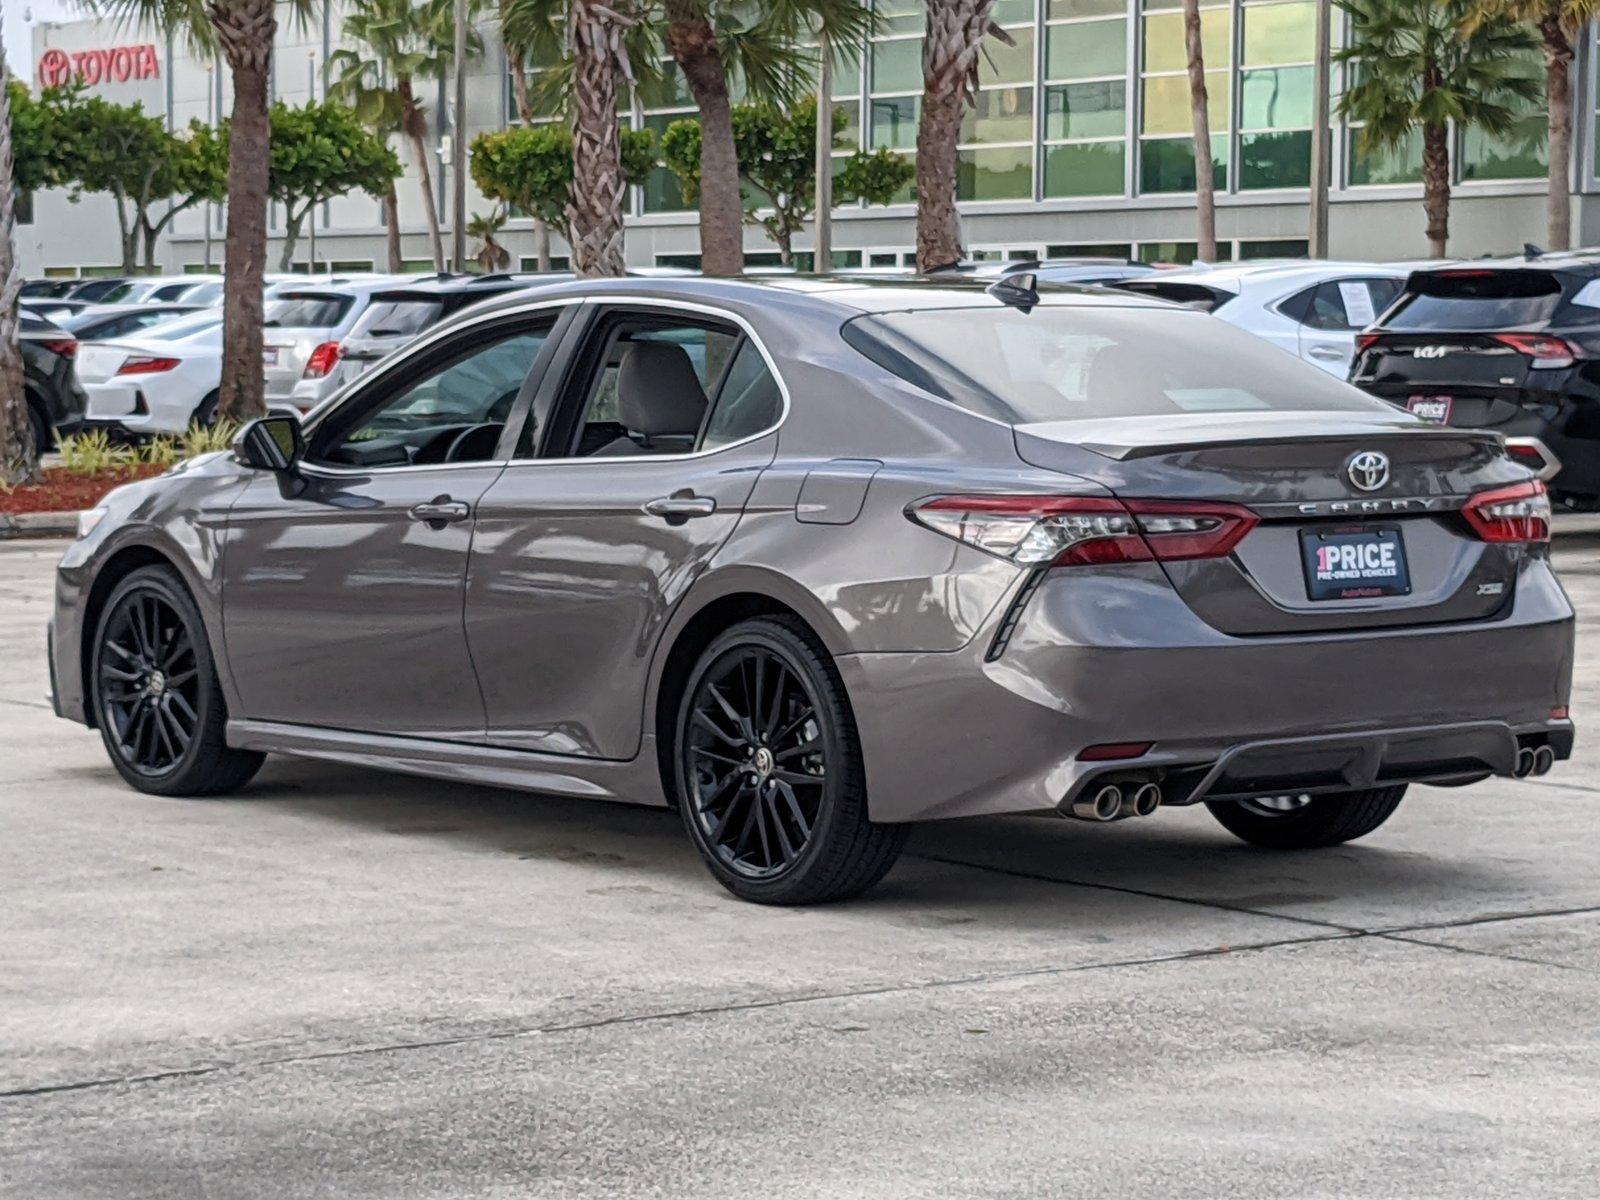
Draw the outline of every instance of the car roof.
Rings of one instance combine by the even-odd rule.
[[[1240,292],[1258,287],[1289,287],[1314,283],[1328,278],[1353,274],[1362,274],[1403,279],[1414,269],[1410,263],[1382,263],[1362,261],[1296,260],[1266,260],[1249,263],[1230,263],[1166,270],[1152,276],[1140,276],[1142,282],[1193,284],[1230,291]]]
[[[538,300],[578,297],[602,300],[611,297],[644,300],[700,301],[758,308],[766,301],[781,296],[796,302],[814,305],[818,313],[831,313],[845,320],[864,314],[922,309],[979,308],[996,309],[1009,306],[981,281],[965,281],[958,278],[827,276],[801,274],[730,279],[705,277],[592,279],[540,289],[536,296],[521,290],[473,307],[474,315],[507,310]],[[1165,302],[1091,286],[1045,285],[1039,292],[1041,306],[1138,307],[1170,311],[1174,307]]]

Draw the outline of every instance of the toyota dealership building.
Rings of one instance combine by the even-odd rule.
[[[1180,0],[998,0],[996,17],[1014,44],[991,40],[981,71],[981,90],[962,130],[960,195],[966,241],[976,255],[1113,254],[1166,262],[1193,257],[1193,169]],[[1202,0],[1222,254],[1242,257],[1302,254],[1306,245],[1315,5],[1311,0]],[[105,99],[141,105],[176,128],[226,115],[231,101],[227,75],[176,40],[110,20],[36,25],[30,59],[13,64],[37,85],[76,78]],[[1544,234],[1544,106],[1536,104],[1513,134],[1495,139],[1470,131],[1455,138],[1451,251],[1461,255],[1514,250]],[[1419,185],[1420,145],[1386,156],[1365,152],[1357,128],[1335,120],[1331,252],[1343,258],[1409,258],[1427,253]],[[920,0],[880,0],[880,32],[835,65],[834,100],[848,115],[846,139],[913,154],[919,106],[922,15]],[[29,275],[104,272],[119,267],[117,226],[110,198],[50,192],[32,196],[17,240]],[[660,168],[631,192],[627,252],[630,263],[695,265],[698,245],[695,222],[669,173]],[[913,260],[914,213],[909,192],[889,207],[841,206],[833,228],[838,263],[890,266]],[[274,96],[293,105],[324,96],[327,55],[339,46],[344,6],[333,2],[310,25],[280,27],[273,73]],[[385,265],[379,200],[357,193],[318,208],[314,232],[316,265],[351,270]],[[1597,176],[1595,43],[1592,29],[1583,38],[1574,74],[1576,123],[1573,204],[1576,235],[1584,244],[1600,243],[1600,180]],[[491,26],[482,30],[486,53],[470,70],[463,137],[506,126],[514,116],[505,58]],[[202,206],[178,216],[158,251],[165,270],[199,270],[222,263],[221,206]],[[418,172],[408,146],[396,145],[407,174],[398,184],[407,266],[431,270]],[[632,97],[631,123],[657,131],[695,112],[686,88],[677,73]],[[442,81],[426,84],[439,209],[448,224],[453,113]],[[532,222],[512,219],[501,238],[517,262],[532,265]],[[777,257],[760,229],[748,229],[745,242],[752,255]],[[312,244],[303,232],[297,254],[308,262]],[[468,214],[492,207],[474,193]],[[1537,56],[1527,69],[1542,80]]]

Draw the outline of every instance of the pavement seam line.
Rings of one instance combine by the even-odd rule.
[[[1367,934],[1338,931],[1313,936],[1201,948],[1164,955],[1071,966],[1046,966],[972,975],[709,1006],[617,1015],[589,1020],[460,1035],[456,1037],[352,1047],[338,1050],[217,1064],[138,1074],[0,1090],[0,1101],[128,1085],[137,1085],[279,1066],[543,1036],[620,1026],[758,1011],[839,1000],[849,1000],[965,986],[979,986],[1087,972],[1134,968],[1363,938]]]

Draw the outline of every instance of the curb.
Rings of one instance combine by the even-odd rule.
[[[28,513],[16,514],[0,513],[0,539],[71,537],[76,533],[79,514],[76,510],[63,512]]]

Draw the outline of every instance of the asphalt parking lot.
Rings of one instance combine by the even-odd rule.
[[[240,798],[208,802],[144,798],[120,784],[93,733],[54,718],[47,705],[43,630],[60,542],[0,543],[0,1130],[0,1194],[21,1197],[970,1197],[1594,1197],[1600,1173],[1600,741],[1600,523],[1564,530],[1556,557],[1581,616],[1577,757],[1543,780],[1415,792],[1392,821],[1364,843],[1289,857],[1242,847],[1199,810],[1100,827],[1036,819],[982,819],[922,827],[889,880],[865,900],[818,910],[767,910],[732,901],[704,874],[672,813],[535,797],[277,759]]]

